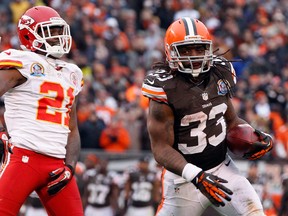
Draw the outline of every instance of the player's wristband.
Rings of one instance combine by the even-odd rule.
[[[182,173],[182,177],[188,181],[186,182],[191,182],[198,174],[198,173],[202,171],[202,169],[190,163],[187,163],[183,169]]]
[[[69,168],[72,174],[73,176],[74,174],[75,170],[73,166],[69,164],[65,165]]]

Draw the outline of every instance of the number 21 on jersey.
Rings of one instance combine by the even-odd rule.
[[[65,90],[59,83],[55,83],[46,81],[41,84],[40,89],[40,94],[43,94],[43,97],[38,100],[37,117],[36,115],[37,120],[40,120],[63,125],[68,127],[69,123],[70,116],[69,115],[71,109],[70,108],[73,102],[74,98],[74,97],[73,93],[74,89],[70,87],[70,88],[65,91]],[[69,101],[65,106],[65,97],[69,97]],[[66,112],[63,110],[67,110]]]

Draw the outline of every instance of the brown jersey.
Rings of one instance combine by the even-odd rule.
[[[113,181],[113,177],[108,173],[109,174],[97,173],[97,171],[92,170],[89,174],[85,187],[85,191],[87,195],[87,204],[100,208],[101,207],[105,207],[110,206],[110,197],[112,192],[112,188],[114,183]]]
[[[188,162],[193,164],[205,170],[209,169],[218,165],[224,160],[227,150],[225,142],[226,130],[226,124],[224,116],[227,109],[228,89],[233,89],[236,83],[235,73],[231,64],[223,59],[216,59],[209,72],[209,76],[206,79],[206,84],[203,88],[191,81],[191,75],[178,72],[174,75],[164,70],[157,70],[148,74],[143,83],[142,90],[143,95],[153,100],[169,105],[173,111],[175,120],[174,124],[175,138],[173,148],[180,152]]]
[[[130,202],[131,206],[137,207],[141,207],[152,206],[153,202],[153,191],[154,183],[156,180],[156,173],[152,172],[147,173],[137,170],[130,173],[129,174],[129,180],[131,184],[131,188],[132,190]]]

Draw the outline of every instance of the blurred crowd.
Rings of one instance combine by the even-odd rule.
[[[146,127],[147,99],[142,96],[141,89],[143,78],[149,71],[153,62],[165,60],[163,40],[166,29],[173,20],[183,16],[187,16],[199,19],[207,26],[212,35],[215,55],[222,55],[232,62],[238,78],[238,82],[233,101],[239,115],[257,128],[273,135],[275,142],[275,147],[270,155],[265,157],[266,161],[288,159],[288,0],[282,0],[128,0],[0,0],[0,34],[1,38],[0,51],[10,48],[19,48],[16,28],[19,17],[30,7],[34,5],[47,5],[55,8],[70,26],[73,39],[73,46],[70,54],[65,57],[69,61],[73,61],[82,69],[84,76],[84,86],[78,102],[78,119],[82,145],[83,149],[103,150],[109,152],[150,151],[149,139]],[[257,181],[254,176],[258,166],[251,166],[248,175],[250,181],[263,186],[261,179],[257,173]],[[0,101],[0,116],[3,117],[3,102]],[[279,165],[278,177],[286,171]],[[267,206],[272,206],[265,197],[268,193],[264,193],[263,198]]]
[[[150,150],[150,145],[145,124],[148,102],[141,94],[141,87],[143,78],[149,71],[153,62],[165,60],[163,41],[165,30],[173,20],[183,16],[187,16],[199,19],[209,28],[213,38],[215,55],[222,55],[232,62],[235,68],[238,79],[238,84],[233,101],[239,114],[256,128],[272,134],[275,139],[275,147],[269,159],[278,158],[283,159],[288,158],[288,53],[288,1],[281,0],[169,0],[43,0],[2,0],[0,4],[0,34],[2,38],[0,50],[11,48],[19,48],[19,44],[16,31],[17,21],[26,9],[34,5],[49,5],[56,9],[60,14],[70,25],[74,43],[70,54],[66,56],[67,60],[75,62],[82,70],[84,74],[84,87],[78,103],[78,117],[83,149],[99,149],[109,152],[120,152]]]

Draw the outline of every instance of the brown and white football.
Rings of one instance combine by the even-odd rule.
[[[242,155],[252,149],[252,143],[256,142],[259,139],[256,133],[255,134],[255,129],[253,128],[248,124],[243,124],[235,126],[228,131],[226,136],[227,146],[229,150],[233,153],[238,156],[244,156]]]

